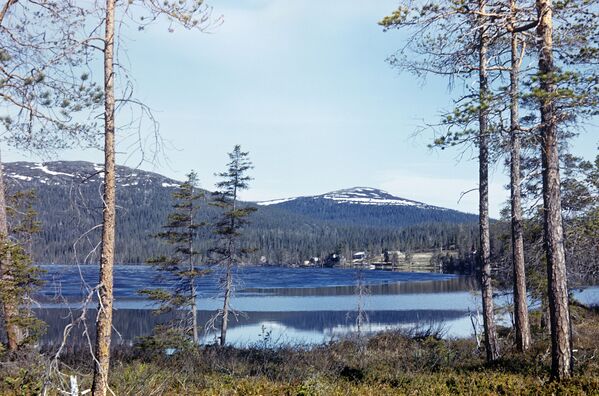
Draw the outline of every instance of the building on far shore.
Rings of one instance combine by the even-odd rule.
[[[352,261],[355,262],[359,262],[365,260],[368,256],[367,252],[363,251],[361,251],[353,253],[352,257]]]

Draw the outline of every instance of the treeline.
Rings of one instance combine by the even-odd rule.
[[[296,203],[259,207],[244,231],[242,243],[253,251],[246,258],[248,263],[282,265],[298,264],[314,256],[323,258],[340,248],[347,257],[354,251],[366,250],[373,253],[381,253],[383,249],[413,251],[442,249],[471,250],[476,243],[476,216],[452,210],[419,206],[341,204],[324,199],[298,198]],[[42,172],[32,163],[6,163],[9,193],[33,189],[37,198],[33,201],[40,223],[40,232],[35,235],[32,246],[33,258],[36,263],[80,264],[97,263],[102,209],[101,191],[102,179],[97,173],[97,165],[86,162],[69,162],[63,161],[44,164],[54,176]],[[115,261],[121,264],[142,264],[149,258],[161,253],[164,247],[151,237],[159,232],[169,212],[177,182],[154,173],[123,167],[117,167],[117,216]],[[197,220],[208,224],[213,223],[219,212],[211,203],[211,192],[203,190],[204,197],[199,204]],[[204,253],[210,245],[211,233],[202,233],[199,248]]]
[[[465,223],[477,221],[478,216],[454,210],[425,205],[377,205],[343,204],[327,199],[301,197],[278,205],[273,209],[282,211],[284,213],[294,213],[316,221],[331,221],[339,225],[358,225],[374,227],[385,227],[396,228],[425,223],[439,222],[444,223]],[[272,207],[264,207],[268,210]]]
[[[277,208],[260,207],[245,230],[242,240],[243,245],[254,250],[246,258],[248,263],[255,264],[266,263],[276,265],[298,264],[312,257],[324,257],[341,247],[347,256],[352,251],[365,250],[379,253],[386,249],[392,250],[415,251],[453,248],[467,250],[476,244],[477,232],[474,216],[462,214],[456,215],[457,220],[469,220],[463,223],[432,221],[426,212],[412,217],[394,212],[387,213],[376,222],[369,224],[367,215],[353,210],[360,205],[337,205],[349,208],[344,216],[322,220],[316,215],[309,216]],[[46,185],[36,188],[36,198],[35,206],[41,226],[40,232],[34,236],[33,257],[36,262],[42,264],[97,263],[97,253],[94,249],[100,239],[100,229],[93,227],[101,222],[101,201],[98,195],[98,183],[75,185]],[[116,239],[116,262],[123,264],[143,264],[150,257],[160,254],[165,248],[150,237],[159,231],[170,210],[171,190],[158,186],[150,187],[141,185],[117,188],[117,199],[119,203]],[[219,212],[210,203],[209,194],[198,213],[198,221],[212,223]],[[210,245],[212,236],[208,233],[201,233],[199,249],[206,251]]]

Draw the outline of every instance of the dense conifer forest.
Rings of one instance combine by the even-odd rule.
[[[460,249],[467,253],[475,241],[475,215],[432,207],[392,206],[375,206],[337,203],[321,199],[301,198],[297,202],[268,206],[252,205],[259,209],[253,216],[243,235],[242,245],[255,249],[246,259],[248,263],[259,264],[286,265],[299,264],[312,257],[324,257],[338,250],[349,258],[352,251],[366,250],[379,255],[384,250],[419,251],[423,250]],[[5,165],[11,191],[32,189],[37,197],[34,203],[41,225],[41,232],[35,235],[36,241],[33,245],[34,261],[44,264],[96,263],[95,248],[100,236],[99,229],[93,229],[101,220],[99,188],[101,180],[94,164],[83,162],[51,162],[43,165],[48,172],[38,169],[42,166],[31,163],[9,163]],[[164,253],[165,246],[151,236],[158,233],[169,212],[172,201],[171,195],[179,182],[154,173],[119,166],[118,171],[117,197],[119,201],[116,241],[116,262],[123,264],[141,264],[151,257]],[[212,223],[219,210],[209,204],[211,194],[206,191],[205,198],[198,210],[198,221]],[[205,253],[212,243],[210,232],[200,229],[200,248]]]

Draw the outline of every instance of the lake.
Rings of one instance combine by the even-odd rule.
[[[232,307],[241,313],[231,321],[227,337],[228,342],[239,346],[256,345],[267,340],[270,345],[307,345],[323,343],[353,334],[357,331],[356,312],[360,299],[356,292],[358,276],[367,287],[369,293],[361,300],[369,320],[360,329],[364,334],[389,329],[422,329],[442,326],[446,337],[466,337],[471,335],[473,330],[471,315],[477,318],[480,302],[474,277],[433,273],[419,273],[326,268],[241,267],[235,271],[236,287]],[[40,304],[36,311],[39,317],[48,323],[48,330],[41,342],[46,345],[56,344],[61,338],[64,326],[80,313],[82,302],[97,281],[98,266],[42,266],[47,271],[43,276],[46,282],[38,298]],[[131,345],[137,337],[150,334],[155,325],[165,319],[152,314],[152,303],[137,294],[138,289],[164,286],[168,281],[158,279],[156,270],[148,266],[116,266],[114,276],[115,309],[114,314],[114,343]],[[199,298],[198,303],[200,323],[205,325],[223,303],[217,286],[221,275],[216,271],[198,281]],[[599,304],[599,288],[594,287],[576,292],[577,298],[587,304]],[[73,342],[82,342],[85,326],[81,324],[72,331]],[[86,326],[93,327],[96,303],[92,301]],[[215,331],[206,331],[203,335],[203,343],[215,343]],[[499,305],[509,301],[509,295],[496,298]],[[509,324],[509,315],[502,315],[500,319]]]

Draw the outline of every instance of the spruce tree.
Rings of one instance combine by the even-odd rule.
[[[230,311],[230,301],[234,285],[233,278],[233,270],[250,250],[241,246],[240,240],[244,226],[248,224],[247,217],[257,208],[239,205],[239,192],[249,188],[249,181],[253,179],[246,173],[253,168],[247,152],[242,152],[240,146],[236,145],[232,152],[228,154],[230,161],[225,172],[215,174],[223,180],[216,184],[217,190],[214,194],[214,205],[221,209],[221,214],[214,225],[214,230],[217,240],[217,245],[211,249],[217,264],[223,267],[224,273],[220,283],[224,292],[223,309],[218,314],[221,318],[221,325],[220,346],[225,345]]]
[[[166,281],[169,286],[162,288],[141,290],[140,292],[159,304],[155,312],[160,313],[171,312],[180,313],[187,309],[188,313],[183,319],[176,315],[175,320],[165,330],[181,329],[184,335],[190,335],[195,344],[199,344],[198,327],[197,304],[198,295],[197,286],[197,278],[206,275],[209,271],[197,268],[202,254],[197,246],[199,229],[206,224],[197,220],[200,203],[204,198],[204,193],[198,189],[198,181],[197,174],[192,171],[187,176],[187,180],[172,194],[173,202],[172,206],[173,212],[168,215],[167,223],[163,226],[163,231],[154,236],[169,245],[172,250],[170,254],[152,258],[147,262],[156,267],[161,273],[159,277],[161,281]]]
[[[15,315],[5,316],[5,329],[18,328],[20,336],[16,345],[9,345],[9,350],[14,351],[21,346],[35,341],[41,334],[46,325],[35,317],[31,310],[32,297],[39,289],[43,283],[41,279],[42,269],[32,264],[31,253],[32,242],[33,236],[40,231],[40,224],[37,219],[37,214],[32,205],[36,199],[34,191],[20,191],[8,197],[8,208],[7,212],[9,221],[8,237],[0,239],[0,260],[10,259],[11,265],[5,273],[0,286],[0,299],[7,304],[16,307]]]

